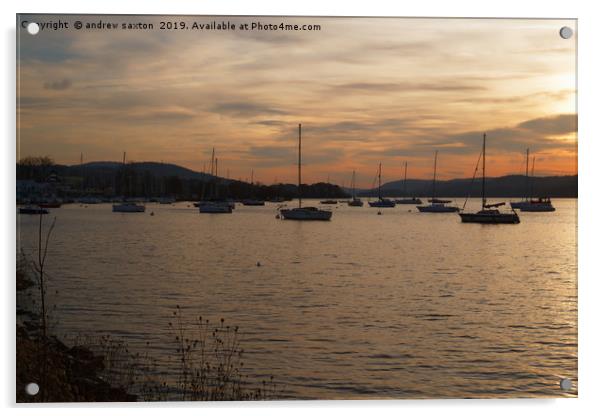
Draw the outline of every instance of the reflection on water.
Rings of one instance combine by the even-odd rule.
[[[192,316],[202,315],[217,322],[221,317],[242,329],[245,366],[253,377],[272,375],[284,386],[284,396],[298,398],[543,397],[576,395],[576,388],[565,394],[557,387],[560,379],[568,376],[577,385],[577,325],[576,200],[555,200],[556,213],[521,213],[521,224],[498,226],[461,223],[457,214],[422,214],[401,205],[376,216],[376,208],[336,207],[331,223],[293,222],[275,220],[276,206],[238,207],[232,215],[200,215],[190,204],[148,205],[146,214],[112,214],[110,205],[68,206],[53,210],[45,221],[58,217],[46,264],[51,277],[50,292],[58,290],[56,315],[60,334],[107,333],[126,339],[133,349],[144,349],[150,341],[151,353],[160,358],[160,371],[169,373],[174,367],[168,322],[176,303]],[[38,217],[18,216],[21,247],[28,253],[34,252]],[[480,201],[469,201],[475,208]]]

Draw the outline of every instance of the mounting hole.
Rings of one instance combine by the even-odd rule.
[[[571,380],[567,378],[564,378],[560,380],[560,388],[565,391],[567,391],[571,389],[572,387],[572,382]]]
[[[567,26],[565,26],[560,29],[559,33],[562,39],[569,39],[572,37],[573,33],[573,29]]]
[[[31,22],[27,24],[27,29],[28,33],[32,35],[36,35],[39,32],[40,28],[38,24],[34,22]]]
[[[37,395],[38,394],[40,389],[38,384],[36,383],[30,383],[26,385],[25,390],[28,395],[33,396]]]

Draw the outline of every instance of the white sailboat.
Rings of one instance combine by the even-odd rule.
[[[518,215],[513,209],[511,213],[502,213],[497,208],[505,204],[504,202],[492,204],[487,204],[485,193],[485,172],[486,150],[486,136],[484,133],[483,138],[482,161],[482,203],[481,210],[475,213],[459,213],[462,222],[465,223],[500,224],[517,224],[521,222]]]
[[[511,207],[514,209],[520,209],[524,206],[529,204],[530,197],[529,196],[530,192],[529,191],[530,187],[529,174],[529,147],[526,150],[526,159],[525,182],[525,190],[524,199],[520,201],[516,202],[510,202]]]
[[[298,139],[298,208],[286,208],[280,209],[280,213],[283,219],[309,221],[311,220],[326,221],[330,220],[332,216],[332,211],[322,210],[315,207],[302,207],[301,184],[301,124],[299,124],[298,129],[299,134]]]
[[[522,203],[519,207],[520,210],[526,212],[553,212],[556,210],[553,206],[549,197],[540,197],[536,199],[532,197]],[[532,160],[531,175],[532,180],[531,185],[531,195],[533,194],[532,190],[533,186],[534,171],[535,161],[535,156]]]
[[[112,212],[129,213],[141,213],[145,212],[145,206],[137,203],[133,202],[124,201],[124,202],[117,204],[112,204]],[[123,160],[124,174],[125,176],[126,156],[126,151],[123,155]]]
[[[408,164],[406,160],[405,165],[404,171],[403,192],[403,198],[394,200],[396,204],[409,205],[421,205],[423,201],[419,198],[414,197],[410,198],[407,198],[407,174]]]
[[[452,202],[451,200],[444,200],[436,198],[436,183],[437,163],[438,151],[436,151],[435,154],[434,168],[433,187],[433,195],[431,199],[429,199],[430,205],[422,206],[417,206],[418,212],[429,213],[448,213],[459,212],[459,207],[445,205]]]
[[[232,213],[233,207],[231,202],[217,199],[217,159],[215,156],[215,149],[212,150],[211,167],[211,175],[216,183],[213,184],[212,194],[213,192],[212,198],[208,200],[203,199],[194,205],[199,208],[199,213],[220,214],[228,214]]]

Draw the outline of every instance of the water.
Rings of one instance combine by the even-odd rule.
[[[556,200],[554,213],[521,213],[521,225],[462,224],[457,214],[419,214],[411,205],[388,209],[354,208],[339,203],[330,222],[299,222],[275,220],[276,204],[259,207],[238,206],[232,215],[202,215],[188,203],[165,205],[148,204],[146,214],[113,214],[109,204],[82,206],[75,204],[56,209],[44,219],[46,225],[56,215],[56,225],[48,255],[49,288],[57,308],[53,313],[59,334],[108,334],[127,341],[133,350],[146,350],[160,359],[160,372],[169,376],[174,370],[174,348],[168,324],[176,304],[191,318],[199,315],[241,327],[246,371],[260,379],[273,375],[285,398],[557,397],[577,395],[577,298],[576,225],[577,200]],[[22,250],[35,254],[38,217],[19,215],[18,221]],[[569,392],[560,391],[559,380],[568,377],[575,387]],[[470,200],[468,207],[477,207],[480,200]]]

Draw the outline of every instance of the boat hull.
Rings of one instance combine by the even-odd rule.
[[[522,212],[552,212],[556,211],[554,207],[550,205],[529,204],[523,206],[519,208]]]
[[[199,213],[220,214],[232,214],[232,208],[229,203],[199,203],[198,207]]]
[[[510,205],[512,209],[523,209],[521,208],[529,204],[529,202],[527,201],[522,201],[518,202],[510,202]]]
[[[533,201],[529,201],[511,202],[510,204],[513,209],[518,209],[525,212],[554,212],[555,208],[552,206],[551,202],[539,202],[537,200]]]
[[[141,205],[133,204],[121,204],[117,205],[113,205],[112,208],[113,213],[114,212],[127,213],[141,213],[145,212],[145,206]]]
[[[422,200],[412,198],[414,199],[401,199],[395,200],[395,203],[401,205],[418,205],[422,204]]]
[[[60,208],[62,204],[58,202],[53,202],[51,203],[40,203],[39,206],[41,208]]]
[[[460,208],[447,206],[439,205],[429,205],[427,206],[416,206],[419,211],[419,212],[428,213],[451,213],[458,212]]]
[[[509,214],[501,213],[494,214],[472,213],[459,213],[460,216],[463,223],[470,223],[493,224],[516,224],[520,223],[520,219],[516,213],[507,213]]]
[[[39,207],[23,207],[18,209],[20,214],[37,215],[44,214],[48,214],[49,212],[47,209]]]
[[[368,202],[370,207],[383,208],[391,208],[395,207],[395,202],[391,200],[386,200],[385,199],[381,200]]]
[[[332,212],[323,210],[313,209],[296,208],[292,209],[283,209],[279,211],[283,219],[289,220],[312,221],[329,221],[332,216]]]
[[[361,207],[364,205],[362,200],[356,199],[354,200],[348,201],[348,206],[355,207]]]
[[[265,202],[264,201],[254,200],[243,200],[242,203],[245,206],[265,206]]]

